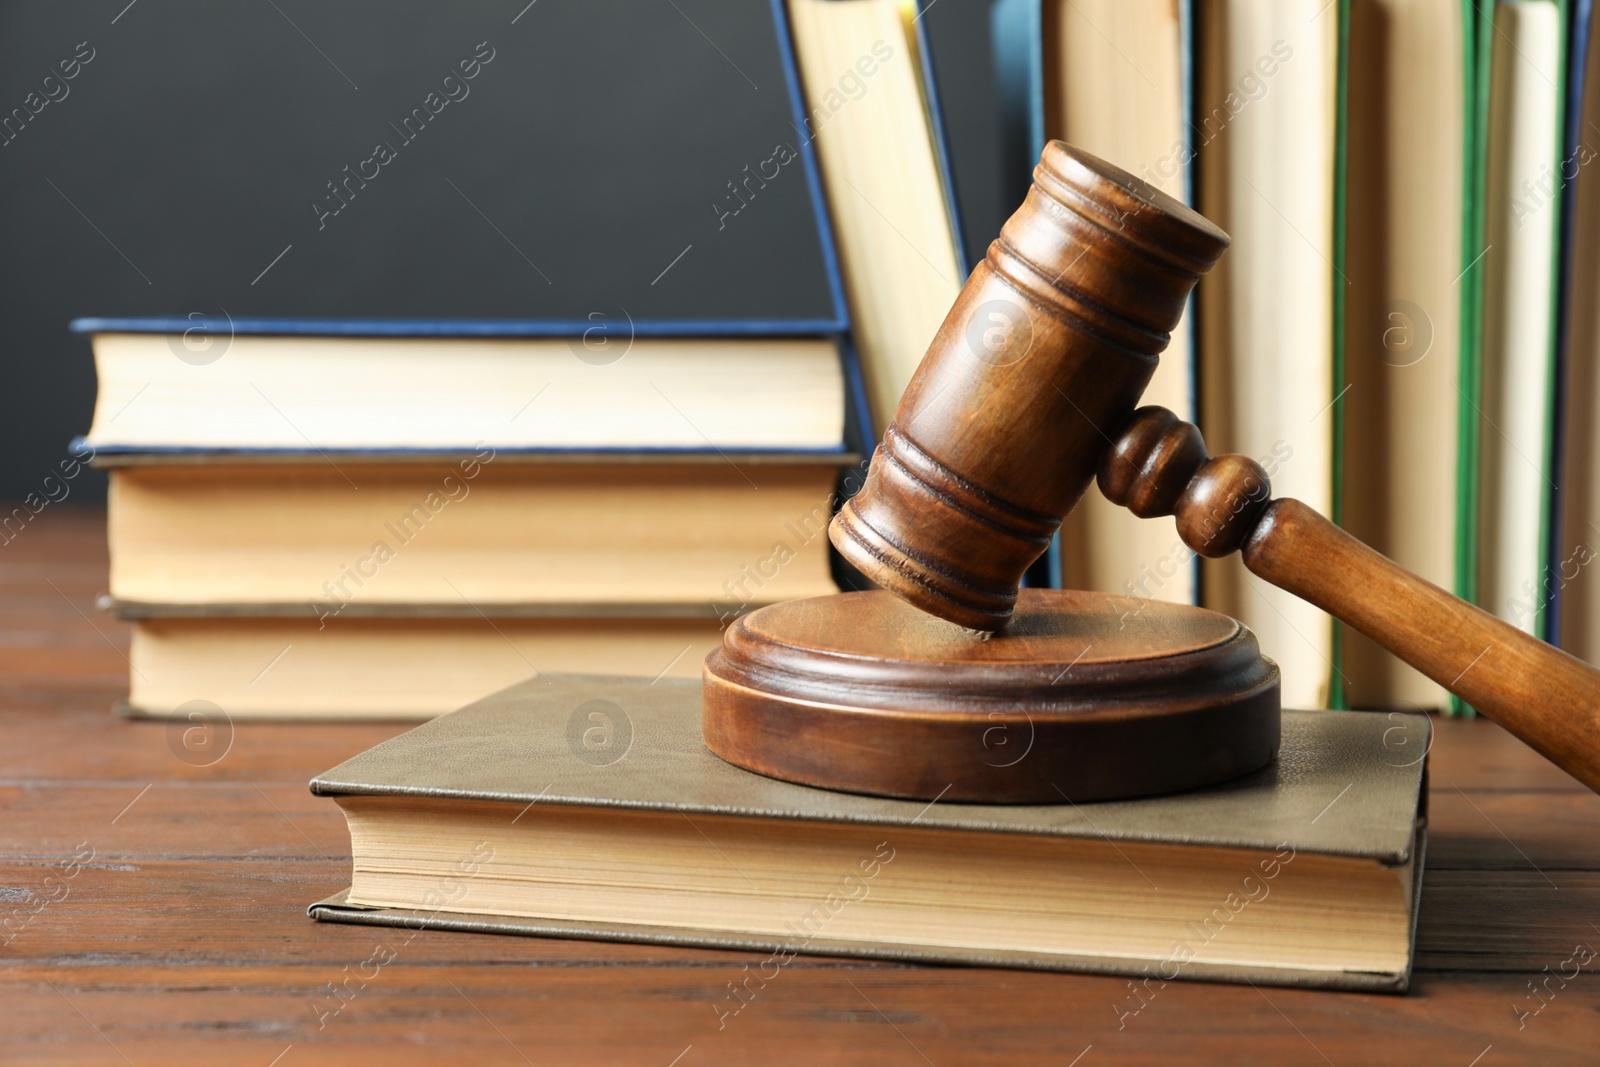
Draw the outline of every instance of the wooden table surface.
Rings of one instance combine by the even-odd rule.
[[[494,1065],[618,1064],[689,1067],[713,1064],[1046,1064],[1085,1067],[1133,1063],[1499,1065],[1600,1063],[1600,820],[1600,800],[1487,721],[1440,721],[1431,763],[1431,823],[1416,975],[1409,996],[1327,993],[1186,982],[1171,982],[1119,1030],[1116,1008],[1128,996],[1124,979],[798,958],[720,1030],[712,1005],[757,955],[420,931],[400,945],[401,932],[310,922],[305,906],[348,884],[349,840],[336,806],[307,793],[308,778],[398,731],[402,725],[237,724],[227,756],[205,768],[179,758],[165,725],[114,720],[108,708],[126,689],[127,630],[92,607],[107,578],[102,512],[51,505],[0,551],[0,1022],[0,1064],[249,1065],[464,1063]],[[396,946],[392,963],[363,967],[379,942]],[[327,995],[330,982],[352,990],[342,1003]],[[85,861],[69,879],[60,864]]]

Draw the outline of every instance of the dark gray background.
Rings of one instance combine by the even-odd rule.
[[[75,316],[189,315],[442,318],[575,317],[621,305],[637,318],[825,317],[832,313],[802,174],[794,163],[720,229],[712,203],[726,197],[726,183],[795,139],[767,5],[757,0],[599,0],[434,0],[248,0],[225,4],[186,0],[6,4],[0,11],[0,114],[8,114],[85,40],[96,55],[0,154],[0,373],[8,401],[0,429],[0,500],[34,493],[90,419],[95,385],[88,340],[65,329]],[[986,0],[938,0],[926,15],[953,151],[970,255],[980,255],[1001,221]],[[494,60],[408,145],[392,128],[485,40]],[[397,156],[321,229],[311,205],[384,139]],[[93,501],[104,492],[97,475],[73,483],[72,501]],[[650,283],[689,244],[695,246],[655,286]]]

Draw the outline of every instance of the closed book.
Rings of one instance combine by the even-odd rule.
[[[199,245],[216,227],[171,228],[169,215],[193,215],[192,191],[163,172],[136,199],[166,227],[171,258],[154,290],[87,282],[73,288],[77,308],[103,312],[73,325],[93,338],[102,385],[89,442],[98,450],[270,450],[526,448],[839,450],[847,430],[867,423],[844,297],[782,0],[751,5],[718,0],[625,15],[630,32],[613,38],[614,75],[595,85],[581,44],[603,38],[627,6],[608,2],[581,10],[503,14],[478,1],[444,13],[426,5],[388,6],[397,47],[367,70],[381,101],[422,97],[389,82],[417,83],[421,47],[449,71],[456,53],[439,43],[506,21],[502,38],[479,45],[455,99],[406,114],[386,108],[320,118],[338,130],[336,143],[299,128],[284,138],[284,103],[262,104],[251,80],[230,69],[207,80],[204,93],[150,85],[142,98],[249,117],[258,150],[235,197],[274,220],[270,255],[227,294],[216,289],[217,255]],[[371,23],[370,3],[328,15],[348,26]],[[647,175],[612,158],[622,142],[650,164]],[[228,251],[265,247],[234,233]],[[91,126],[123,124],[98,107]],[[261,60],[246,43],[246,73]],[[378,178],[369,152],[386,155]],[[686,59],[688,38],[704,63]]]
[[[838,244],[841,269],[874,426],[880,433],[893,417],[898,401],[956,298],[967,273],[927,44],[916,7],[893,0],[786,0],[805,100],[803,137],[815,146]]]
[[[703,336],[684,336],[670,324],[610,320],[487,324],[474,334],[463,323],[266,321],[223,324],[201,352],[189,351],[196,338],[168,320],[87,320],[73,326],[92,337],[99,387],[87,444],[99,453],[205,452],[318,453],[357,450],[395,454],[471,449],[486,444],[498,450],[730,450],[842,451],[845,437],[848,351],[828,336],[758,336],[761,324],[699,323]],[[736,325],[751,335],[728,336]]]
[[[1459,0],[1361,0],[1339,8],[1349,25],[1339,70],[1343,84],[1342,184],[1336,253],[1335,323],[1337,404],[1329,411],[1337,437],[1332,515],[1345,529],[1414,573],[1448,590],[1456,574],[1461,332],[1463,217],[1469,202],[1462,168],[1471,71],[1467,50],[1472,25]],[[1451,698],[1444,689],[1349,627],[1339,626],[1332,701],[1360,708],[1444,709]]]
[[[125,607],[106,605],[131,622],[129,694],[116,710],[134,718],[186,719],[214,708],[233,720],[424,720],[449,712],[538,672],[600,672],[651,679],[698,678],[704,657],[720,646],[724,621],[706,605],[564,605],[538,612],[539,604],[489,608],[398,605],[365,609],[356,604],[337,617],[316,617],[301,606],[276,614],[257,604],[184,615],[164,606]],[[742,605],[731,603],[717,608],[732,613]]]
[[[105,74],[122,92],[89,92],[76,80],[67,127],[43,113],[9,154],[29,157],[0,178],[13,203],[43,188],[55,205],[14,231],[3,252],[17,281],[6,338],[39,367],[32,420],[7,423],[23,492],[88,406],[88,384],[78,365],[88,346],[60,325],[83,314],[166,323],[160,354],[196,382],[220,372],[243,351],[216,343],[262,323],[309,322],[315,332],[382,331],[399,322],[499,336],[551,323],[621,339],[631,323],[666,323],[695,338],[725,328],[835,336],[849,329],[820,184],[804,126],[786,21],[777,3],[693,0],[644,8],[623,0],[568,7],[360,0],[319,11],[311,24],[288,12],[328,54],[322,57],[270,5],[251,11],[183,0],[166,18],[117,21],[122,44],[81,65],[90,81]],[[5,36],[10,65],[83,39],[72,13],[52,8]],[[263,93],[285,64],[284,31],[323,69]],[[339,384],[351,406],[393,377],[382,372]],[[218,182],[192,166],[195,158],[229,159],[229,179]],[[126,117],[129,99],[167,120],[139,128]],[[155,382],[111,428],[116,431],[162,391]],[[255,402],[298,447],[304,444],[252,389]],[[259,379],[263,393],[298,421],[281,394]],[[373,42],[359,58],[329,42]],[[509,420],[532,391],[495,410]],[[226,57],[205,50],[222,39],[233,43]],[[84,228],[63,243],[65,220]],[[524,427],[552,391],[518,420]],[[696,419],[664,380],[661,389]]]
[[[1012,806],[894,800],[825,791],[768,779],[716,759],[700,742],[700,686],[693,681],[548,676],[530,680],[385,742],[312,780],[311,790],[340,804],[352,834],[352,887],[309,909],[318,920],[746,949],[764,952],[779,967],[795,952],[1135,975],[1152,982],[1184,977],[1398,992],[1408,984],[1422,867],[1426,718],[1286,711],[1277,763],[1214,789],[1135,801]]]
[[[1589,0],[1575,6],[1569,121],[1571,132],[1560,178],[1568,182],[1568,225],[1565,252],[1564,362],[1562,432],[1559,437],[1561,468],[1555,479],[1560,489],[1560,522],[1551,557],[1551,580],[1556,585],[1561,648],[1591,663],[1600,663],[1600,591],[1592,579],[1591,567],[1600,553],[1600,399],[1600,302],[1593,299],[1600,283],[1600,187],[1589,164],[1600,154],[1600,143],[1591,131],[1600,126],[1600,77],[1595,74],[1594,61],[1600,54],[1594,35],[1600,28]]]
[[[1197,286],[1200,426],[1213,453],[1242,452],[1264,466],[1277,496],[1292,496],[1327,514],[1332,504],[1334,401],[1334,293],[1343,282],[1334,272],[1339,8],[1322,0],[1229,0],[1201,6],[1197,18],[1195,129],[1199,210],[1233,236],[1229,252]],[[1325,706],[1328,696],[1334,627],[1325,612],[1253,576],[1236,556],[1202,565],[1203,604],[1245,621],[1282,672],[1284,700],[1293,706]]]
[[[1477,434],[1475,592],[1478,605],[1528,633],[1543,634],[1547,594],[1545,580],[1551,490],[1553,378],[1556,352],[1557,258],[1563,183],[1560,177],[1565,4],[1541,0],[1515,0],[1494,5],[1490,23],[1482,31],[1480,76],[1488,81],[1484,118],[1482,292],[1479,389],[1467,418]]]
[[[317,620],[400,606],[498,612],[526,606],[687,606],[692,614],[715,615],[718,606],[746,605],[833,592],[826,535],[839,481],[839,457],[693,455],[640,457],[557,455],[538,461],[485,446],[474,452],[424,463],[313,455],[304,462],[123,463],[112,468],[108,513],[111,596],[127,604],[214,609],[285,607]]]

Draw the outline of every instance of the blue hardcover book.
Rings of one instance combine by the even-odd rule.
[[[716,0],[643,13],[619,2],[525,11],[459,65],[413,114],[375,124],[378,148],[331,174],[275,259],[236,292],[190,283],[176,299],[163,287],[108,301],[115,314],[73,321],[73,331],[92,335],[102,382],[94,426],[84,443],[102,455],[349,451],[371,456],[446,451],[498,439],[507,451],[846,453],[871,439],[835,250],[810,140],[783,0],[760,7]],[[630,31],[603,35],[623,53],[600,80],[572,42],[593,39],[624,13]],[[389,277],[404,299],[372,296],[361,279]],[[320,276],[331,268],[349,281],[342,293]],[[430,397],[448,398],[424,417]],[[681,51],[704,51],[686,66]]]
[[[1000,127],[1008,165],[1003,191],[1012,202],[1021,203],[1031,183],[1031,174],[1046,142],[1044,50],[1042,0],[996,0],[991,9],[992,43],[1000,108]]]
[[[101,462],[167,462],[222,457],[293,462],[336,454],[369,461],[467,453],[485,445],[504,455],[625,454],[632,456],[794,454],[842,457],[859,446],[850,400],[859,389],[851,348],[843,335],[682,335],[653,331],[654,324],[599,323],[560,334],[448,333],[448,323],[388,324],[377,334],[334,333],[315,322],[254,322],[255,331],[168,330],[162,320],[88,321],[99,382],[91,428],[77,446]]]
[[[1589,69],[1594,0],[1572,0],[1569,16],[1566,100],[1559,181],[1568,186],[1561,200],[1560,258],[1559,262],[1556,357],[1553,375],[1553,399],[1549,465],[1552,481],[1547,551],[1546,603],[1543,637],[1560,647],[1563,588],[1571,578],[1579,546],[1563,534],[1571,528],[1564,513],[1571,504],[1561,490],[1569,474],[1564,453],[1572,402],[1568,395],[1573,339],[1570,319],[1573,300],[1573,281],[1578,201],[1572,186],[1582,179],[1581,167],[1595,156],[1591,140],[1584,135],[1584,109],[1588,80],[1596,75]],[[1587,548],[1589,535],[1586,531],[1580,544]]]

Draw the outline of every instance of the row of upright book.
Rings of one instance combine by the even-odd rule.
[[[513,303],[475,320],[248,317],[90,319],[74,325],[92,336],[101,388],[86,448],[110,471],[111,608],[134,622],[130,708],[168,716],[196,697],[247,715],[431,717],[532,674],[573,671],[692,678],[729,617],[764,603],[834,591],[853,579],[830,556],[824,531],[971,268],[994,235],[971,221],[1014,209],[1046,139],[1066,139],[1195,204],[1235,238],[1175,335],[1146,397],[1199,422],[1213,451],[1245,451],[1269,469],[1277,494],[1301,497],[1413,571],[1591,659],[1600,654],[1600,601],[1582,575],[1600,483],[1593,413],[1600,401],[1599,198],[1578,170],[1589,160],[1588,3],[1205,0],[999,0],[987,9],[988,42],[951,35],[972,25],[961,9],[883,0],[774,0],[766,14],[729,2],[699,24],[730,56],[689,88],[636,85],[638,98],[671,93],[689,128],[633,128],[653,179],[630,187],[625,211],[607,186],[559,208],[580,218],[585,243],[538,256],[525,314]],[[1209,605],[1244,619],[1283,670],[1286,705],[1446,707],[1443,690],[1230,560],[1197,563],[1168,520],[1139,520],[1089,493],[1032,580]],[[559,103],[482,99],[507,137],[549,140],[565,121]],[[616,277],[565,297],[563,260],[591,283],[602,263]],[[518,233],[513,195],[491,214],[508,245]],[[531,193],[520,209],[531,226],[555,207]]]
[[[1231,251],[1201,285],[1147,398],[1197,419],[1212,450],[1246,452],[1270,471],[1276,493],[1303,499],[1415,573],[1590,661],[1600,658],[1600,592],[1582,571],[1594,554],[1600,465],[1594,431],[1600,349],[1595,321],[1600,191],[1583,169],[1595,157],[1600,87],[1590,69],[1591,3],[1527,0],[1485,4],[1378,0],[1194,0],[1176,5],[1158,0],[999,0],[992,10],[998,68],[1006,75],[1019,165],[1049,136],[1103,155],[1191,202],[1233,236]],[[1451,708],[1447,692],[1316,609],[1248,574],[1236,558],[1195,565],[1168,522],[1140,522],[1095,498],[1068,520],[1056,573],[1069,585],[1200,602],[1245,620],[1283,670],[1286,705]]]

